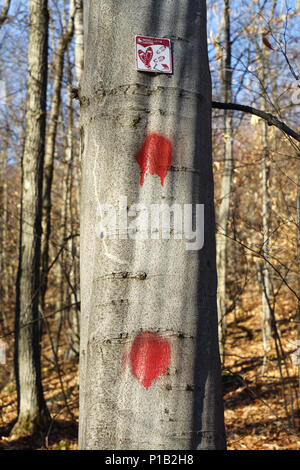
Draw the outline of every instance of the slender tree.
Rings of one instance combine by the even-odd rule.
[[[74,37],[75,45],[74,49],[75,57],[75,76],[78,84],[80,80],[83,67],[83,42],[84,38],[83,23],[83,4],[82,0],[75,0],[75,9],[76,7],[74,22]]]
[[[218,309],[219,340],[222,362],[223,358],[226,329],[226,268],[227,262],[226,258],[227,250],[227,238],[230,209],[231,191],[233,168],[233,137],[232,114],[232,110],[224,110],[224,167],[221,184],[220,204],[217,222],[217,226],[218,230],[216,238],[216,252],[218,279],[218,291],[217,295]],[[222,95],[225,103],[232,101],[232,45],[231,34],[230,11],[230,0],[224,0],[224,59],[222,58],[221,80],[222,88]]]
[[[87,0],[85,4],[85,64],[79,92],[84,139],[81,214],[81,312],[80,428],[79,447],[85,449],[223,449],[225,445],[217,323],[216,288],[215,235],[211,149],[211,82],[208,64],[206,34],[206,5],[204,0],[168,1],[130,0],[125,2]],[[156,231],[157,226],[148,231],[144,211],[149,213],[151,204],[166,204],[173,212],[187,204],[204,204],[204,246],[200,242],[197,249],[187,249],[187,232],[177,231],[168,239]],[[136,34],[152,37],[163,37],[172,39],[174,73],[169,75],[136,72],[134,40]],[[117,210],[116,224],[109,233],[103,230],[103,203]],[[125,218],[131,223],[136,222],[137,226],[126,229]],[[139,212],[140,224],[131,218]]]
[[[0,286],[0,297],[1,295],[0,309],[2,316],[1,320],[7,327],[6,311],[5,313],[6,307],[8,287],[8,282],[6,264],[6,254],[7,224],[7,158],[9,134],[9,127],[6,122],[6,130],[5,135],[1,135],[0,158],[0,272],[2,272]],[[6,20],[10,6],[10,0],[5,0],[4,4],[0,13],[0,28]],[[6,94],[3,89],[0,89],[2,95]],[[4,82],[1,83],[4,89]]]
[[[270,165],[269,158],[268,126],[266,120],[261,121],[262,131],[262,252],[264,260],[263,262],[262,271],[259,275],[262,287],[262,318],[261,323],[264,352],[264,358],[262,370],[262,376],[265,373],[268,347],[267,342],[271,337],[271,322],[270,299],[270,275],[268,262],[269,250],[270,215],[269,206],[269,169]],[[258,57],[259,69],[259,78],[261,93],[260,101],[262,110],[266,112],[268,104],[268,85],[269,85],[267,73],[268,63],[269,63],[267,49],[264,44],[262,35],[261,45],[255,38],[256,49]]]
[[[40,351],[38,329],[38,311],[40,268],[41,223],[42,205],[42,182],[45,136],[47,73],[48,17],[47,0],[29,0],[29,33],[27,87],[26,116],[26,132],[22,164],[22,182],[20,232],[19,263],[17,282],[16,317],[15,336],[15,368],[18,398],[18,419],[12,431],[13,435],[31,434],[46,425],[49,416],[44,400],[41,380]]]
[[[49,244],[51,229],[51,209],[52,205],[51,196],[56,138],[59,113],[61,102],[61,92],[64,64],[64,57],[69,44],[73,36],[75,8],[75,0],[70,0],[69,7],[69,14],[68,23],[60,35],[57,49],[54,53],[53,65],[54,71],[53,94],[51,103],[46,135],[43,183],[43,205],[42,228],[41,261],[41,284],[40,301],[41,311],[44,312],[44,308],[45,296],[47,288],[48,278]]]
[[[1,299],[0,308],[3,320],[6,324],[6,319],[5,312],[8,299],[8,288],[7,263],[7,249],[6,245],[7,241],[7,209],[8,205],[7,184],[7,156],[8,152],[9,130],[8,124],[6,126],[5,133],[1,135],[2,144],[0,150],[0,271],[2,274],[0,284],[0,293]]]
[[[57,310],[62,312],[66,309],[66,313],[57,317],[56,340],[56,344],[58,348],[60,334],[64,318],[66,321],[65,335],[69,346],[69,352],[79,354],[79,314],[77,293],[76,270],[76,238],[73,234],[73,197],[74,153],[74,111],[70,85],[68,88],[67,121],[66,129],[64,129],[64,165],[62,179],[62,192],[64,195],[64,200],[61,209],[61,220],[59,234],[60,241],[59,245],[65,248],[61,250],[60,261],[58,265],[57,276],[58,293],[57,300]],[[68,82],[71,86],[72,80],[71,67],[70,60],[68,60],[67,75]]]

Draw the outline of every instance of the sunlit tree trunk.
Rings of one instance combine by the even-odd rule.
[[[262,232],[262,255],[263,257],[261,279],[262,297],[262,318],[261,323],[264,352],[264,357],[262,371],[262,375],[264,375],[266,367],[267,352],[268,348],[267,342],[271,337],[271,322],[270,299],[270,275],[268,262],[269,252],[269,226],[270,222],[269,205],[269,166],[270,168],[269,157],[268,126],[267,122],[264,119],[261,123],[262,134]],[[260,51],[258,50],[260,70],[259,74],[261,89],[261,109],[265,112],[267,109],[267,89],[268,81],[266,72],[268,65],[268,58],[266,48],[262,42]]]
[[[217,249],[216,254],[217,263],[218,283],[217,299],[218,309],[219,343],[222,363],[223,358],[226,329],[226,265],[228,224],[230,212],[231,189],[233,169],[233,139],[232,116],[232,111],[226,110],[224,112],[224,167],[221,184],[220,204],[217,222],[217,228],[216,245]],[[232,102],[232,75],[231,52],[230,8],[230,0],[224,0],[224,31],[225,41],[224,46],[225,54],[225,58],[223,62],[222,79],[222,93],[224,102]]]
[[[64,311],[64,306],[67,307],[63,316],[66,321],[64,330],[69,347],[69,352],[79,354],[79,319],[76,268],[77,267],[76,248],[77,237],[73,230],[74,225],[73,218],[73,201],[74,151],[74,116],[73,103],[69,88],[68,95],[67,118],[67,125],[64,131],[65,153],[63,178],[62,185],[62,191],[64,198],[61,215],[60,245],[64,247],[61,257],[61,261],[59,265],[59,280],[63,284],[59,286],[60,295],[58,297],[57,310]],[[69,59],[68,62],[67,73],[68,83],[72,83],[71,67]],[[58,340],[62,322],[58,323],[57,336]]]
[[[297,360],[298,372],[299,394],[300,396],[300,159],[299,157],[298,168],[297,194],[297,247],[298,269],[298,300],[296,313],[297,329],[297,334],[298,338],[297,345]]]
[[[297,350],[298,358],[298,373],[299,393],[300,396],[300,355],[299,353],[300,351],[300,297],[300,151],[298,154],[299,161],[298,166],[298,172],[297,195],[297,247],[298,269],[298,298],[299,296],[296,315],[297,323],[298,340],[297,344],[298,352]],[[300,22],[300,0],[298,0],[297,5],[297,12]]]
[[[298,341],[297,345],[298,349],[297,353],[298,355],[298,371],[299,393],[300,396],[300,356],[299,352],[300,348],[300,295],[300,160],[299,158],[298,169],[298,173],[297,196],[297,246],[298,268],[298,297],[299,297],[298,301],[296,317],[297,321]],[[297,5],[297,13],[300,21],[300,0],[298,0]],[[298,156],[300,159],[299,155]]]
[[[49,247],[49,243],[51,231],[51,194],[53,175],[56,136],[57,134],[57,126],[61,102],[61,92],[64,64],[64,59],[66,51],[73,35],[74,18],[75,10],[75,0],[70,0],[69,9],[69,16],[68,25],[59,38],[57,50],[54,53],[53,65],[54,73],[53,94],[51,102],[49,117],[46,136],[44,169],[43,194],[42,238],[41,253],[41,283],[40,302],[41,312],[44,313],[45,294],[47,289],[48,277]]]
[[[85,63],[80,93],[82,122],[84,137],[81,213],[81,313],[80,428],[79,445],[80,449],[223,449],[225,445],[217,323],[214,204],[211,156],[211,85],[207,54],[206,29],[206,6],[204,0],[166,1],[129,0],[125,6],[112,0],[85,0]],[[199,242],[198,249],[187,249],[186,231],[171,232],[170,239],[162,239],[163,234],[140,227],[133,233],[117,218],[115,229],[106,237],[101,228],[101,205],[107,203],[120,210],[120,216],[132,223],[135,210],[150,211],[150,204],[178,204],[181,211],[185,204],[204,204],[204,246]],[[154,37],[163,36],[172,40],[174,73],[169,75],[136,72],[134,40],[136,34]],[[157,175],[151,174],[150,160],[155,167]]]
[[[16,375],[18,398],[18,419],[12,431],[13,435],[31,434],[46,425],[49,417],[43,395],[41,378],[40,351],[38,329],[38,313],[41,228],[42,200],[42,182],[45,136],[47,73],[48,17],[47,0],[29,0],[29,34],[27,88],[26,113],[26,132],[22,165],[22,180],[19,265],[17,281],[15,355]]]
[[[83,22],[83,9],[82,0],[75,0],[76,5],[76,9],[74,21],[74,39],[75,43],[74,47],[75,59],[75,78],[79,84],[80,80],[83,68],[83,43],[84,39]]]
[[[5,135],[1,135],[1,139],[2,141],[0,151],[0,270],[1,274],[0,289],[0,322],[4,324],[0,326],[7,328],[8,327],[6,314],[8,297],[8,287],[9,285],[7,267],[7,220],[7,204],[8,200],[7,187],[7,164],[8,142],[8,138],[9,134],[7,129]]]

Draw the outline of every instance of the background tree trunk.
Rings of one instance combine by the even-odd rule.
[[[74,22],[74,34],[75,46],[74,44],[75,52],[75,77],[77,82],[79,84],[83,68],[83,57],[84,59],[83,50],[84,33],[83,28],[83,9],[82,0],[75,0],[75,6],[76,8]]]
[[[221,354],[221,362],[223,363],[224,346],[226,333],[226,264],[228,223],[230,211],[231,189],[233,170],[233,139],[232,116],[232,111],[228,110],[224,110],[224,167],[221,185],[220,204],[217,222],[216,251],[218,281],[217,302],[218,308],[219,346]],[[224,26],[225,42],[224,46],[225,52],[225,60],[221,62],[223,63],[222,76],[222,93],[224,102],[232,102],[232,75],[231,52],[230,8],[230,4],[229,0],[224,0]]]
[[[7,217],[7,203],[8,199],[7,190],[7,167],[8,133],[8,126],[4,136],[2,136],[2,144],[0,150],[0,270],[1,274],[0,289],[0,325],[3,333],[8,326],[6,314],[8,298],[8,286],[9,284],[7,268]]]
[[[270,222],[269,197],[269,169],[270,165],[269,158],[268,125],[266,121],[262,120],[261,124],[262,134],[262,254],[263,258],[262,265],[261,281],[262,287],[262,318],[261,323],[264,352],[264,357],[262,371],[262,375],[264,375],[266,368],[268,346],[267,342],[271,339],[271,334],[272,330],[271,325],[270,296],[270,276],[269,265],[267,261],[269,256],[269,226]],[[257,46],[260,67],[259,76],[261,88],[261,109],[267,112],[267,99],[268,95],[267,91],[268,81],[267,73],[268,61],[268,55],[263,42],[261,42],[261,49]]]
[[[57,50],[55,51],[53,63],[54,73],[53,94],[51,103],[49,120],[47,128],[45,148],[44,170],[43,181],[43,203],[42,226],[41,264],[41,279],[40,306],[42,314],[44,313],[44,305],[48,279],[49,243],[51,231],[51,193],[53,176],[53,172],[57,126],[61,102],[61,92],[64,64],[64,57],[69,44],[72,39],[74,26],[75,0],[70,0],[69,7],[69,18],[67,27],[62,33],[59,39]]]
[[[47,0],[29,0],[29,11],[30,19],[29,32],[27,90],[26,113],[26,133],[22,165],[22,183],[19,262],[17,285],[15,354],[16,376],[19,408],[18,419],[12,431],[13,435],[33,434],[36,430],[42,428],[47,422],[49,417],[42,391],[38,326],[38,313],[40,262],[41,225],[42,201],[42,184],[45,132],[47,75],[48,17]]]
[[[129,0],[125,7],[111,0],[85,1],[85,64],[80,92],[82,125],[84,130],[83,170],[81,212],[81,312],[80,428],[79,445],[80,449],[224,449],[225,443],[217,326],[214,205],[211,154],[211,84],[207,58],[206,27],[206,6],[204,0],[164,1]],[[107,203],[119,208],[120,196],[127,197],[129,211],[134,203],[144,204],[150,211],[150,203],[205,204],[204,247],[200,250],[187,251],[185,237],[181,240],[151,239],[143,240],[139,231],[135,240],[117,224],[116,239],[100,239],[97,234],[101,204]],[[173,43],[174,75],[139,73],[135,70],[134,38],[136,34],[170,38]],[[163,186],[157,176],[146,175],[142,187],[140,169],[135,158],[147,140],[163,139],[172,150],[172,164]],[[149,380],[148,370],[155,366],[151,360],[151,347],[162,347],[166,354],[158,354],[158,361],[167,361],[160,380]]]

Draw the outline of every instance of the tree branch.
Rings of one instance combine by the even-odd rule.
[[[250,106],[243,105],[234,103],[225,103],[212,101],[212,107],[216,109],[233,110],[255,115],[263,119],[267,122],[269,126],[275,126],[283,132],[296,140],[300,143],[300,134],[299,134],[289,127],[283,122],[279,120],[273,115],[264,111],[259,110]]]

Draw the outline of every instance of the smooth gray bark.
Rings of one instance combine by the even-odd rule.
[[[215,235],[211,149],[211,82],[208,63],[206,35],[206,6],[204,0],[142,0],[131,0],[124,2],[88,0],[84,3],[85,63],[79,91],[83,132],[81,223],[81,320],[79,449],[221,449],[225,448],[223,408],[218,343],[216,295]],[[150,204],[205,204],[204,245],[201,250],[186,250],[186,239],[155,239],[131,239],[127,230],[122,231],[118,222],[116,229],[116,239],[100,238],[97,234],[101,204],[108,203],[118,208],[120,196],[127,197],[129,214],[134,203],[142,203],[149,209]],[[152,381],[148,390],[134,374],[133,362],[128,363],[137,335],[144,333],[156,335],[171,348],[168,373]],[[137,34],[153,37],[165,37],[172,40],[174,73],[170,76],[136,72],[134,39]],[[145,138],[153,132],[171,141],[173,156],[171,166],[162,186],[159,176],[146,175],[142,187],[140,169],[135,158],[142,146]],[[149,364],[150,352],[146,344],[145,354],[140,357],[139,366],[143,373]],[[146,234],[138,231],[137,236]]]

